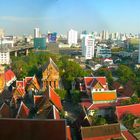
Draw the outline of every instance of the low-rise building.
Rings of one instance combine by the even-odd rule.
[[[103,45],[104,46],[99,45],[101,46],[97,46],[96,55],[96,57],[103,58],[110,58],[112,56],[111,51],[111,49],[110,49]]]
[[[1,47],[0,50],[0,64],[5,64],[9,65],[11,61],[10,58],[10,53],[8,49],[3,47]]]

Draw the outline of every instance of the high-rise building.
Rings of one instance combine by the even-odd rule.
[[[85,58],[86,59],[92,59],[93,56],[94,58],[94,51],[95,47],[94,49],[95,40],[93,35],[91,34],[92,35],[87,34],[82,40],[82,54]]]
[[[102,30],[102,40],[108,40],[109,38],[109,32],[104,30],[103,32]]]
[[[55,43],[57,39],[57,33],[55,32],[51,33],[48,33],[48,42],[51,43]]]
[[[71,45],[76,45],[77,44],[78,36],[78,32],[72,29],[68,32],[68,37],[67,35],[68,40],[68,44]]]
[[[42,50],[46,49],[46,38],[41,38],[43,37],[39,38],[34,38],[34,47],[35,49],[39,49],[40,50],[41,49]]]
[[[34,31],[34,38],[39,38],[40,36],[40,29],[39,28],[35,28]]]
[[[4,37],[4,30],[2,29],[0,29],[0,38]]]

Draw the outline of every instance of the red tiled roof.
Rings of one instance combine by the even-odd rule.
[[[25,84],[24,81],[16,81],[16,87],[21,88],[25,88]]]
[[[114,138],[115,139],[116,138],[117,139],[121,138],[121,135],[119,134],[115,134],[117,135],[104,136],[97,137],[91,138],[84,138],[81,140],[110,140]]]
[[[60,117],[59,112],[55,106],[53,104],[53,108],[54,118],[56,120],[60,120]]]
[[[93,80],[93,77],[84,77],[84,80],[85,86],[90,86]]]
[[[106,77],[96,77],[96,78],[102,85],[106,85],[107,84]]]
[[[40,88],[40,86],[36,77],[35,75],[32,80],[33,83],[37,90],[41,89]]]
[[[36,76],[33,77],[24,77],[26,78],[22,81],[16,81],[16,87],[25,89],[27,85],[31,84],[32,82],[38,91],[40,88],[40,86],[37,80]]]
[[[14,81],[16,77],[13,71],[9,69],[9,71],[8,69],[5,73],[5,77],[6,83]]]
[[[124,86],[124,90],[123,95],[126,96],[131,97],[134,93],[134,89],[132,85],[134,84],[132,83],[134,82],[131,81],[127,82],[128,83]]]
[[[49,98],[54,105],[60,110],[62,110],[62,106],[60,97],[59,97],[55,91],[49,86]]]
[[[47,120],[49,119],[41,120],[35,120],[27,119],[29,120],[17,119],[0,119],[0,140],[36,140],[66,140],[66,124],[65,120]]]
[[[133,105],[119,106],[116,107],[116,113],[119,120],[121,120],[124,115],[129,113],[132,114],[136,116],[140,116],[140,104],[133,104]]]
[[[126,138],[124,139],[131,140],[138,140],[127,130],[123,131],[122,132],[122,136]]]
[[[3,103],[0,109],[0,114],[2,118],[10,118],[11,116],[11,114],[9,106],[5,103]]]
[[[87,127],[83,127],[81,128],[82,140],[106,140],[114,138],[121,138],[121,133],[119,124],[110,124],[108,125],[93,126]]]
[[[66,126],[67,138],[67,140],[72,140],[71,133],[70,126]]]
[[[42,95],[34,95],[34,105],[39,105],[42,101],[44,98],[44,96]]]
[[[121,84],[118,82],[114,82],[113,84],[113,88],[117,90],[121,87]]]
[[[87,109],[89,110],[93,110],[102,109],[110,107],[115,107],[117,105],[114,103],[104,103],[100,104],[93,104]]]
[[[106,78],[107,77],[84,77],[84,81],[86,88],[87,86],[91,86],[91,84],[95,81],[93,80],[97,80],[105,89],[108,89]]]
[[[92,103],[88,101],[84,101],[80,103],[80,105],[86,108],[89,108],[92,104]]]
[[[33,78],[34,77],[25,77],[24,82],[25,82],[25,86],[30,83]]]
[[[25,92],[26,94],[25,89],[21,88],[17,88],[17,91],[21,94],[19,95],[24,96]]]
[[[27,106],[26,106],[22,101],[18,110],[18,112],[16,118],[28,118],[29,112],[29,110]]]

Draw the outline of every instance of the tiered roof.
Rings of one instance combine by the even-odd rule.
[[[108,85],[106,79],[106,77],[84,77],[84,81],[86,88],[89,88],[87,87],[92,88],[95,81],[101,84],[101,85],[106,91],[108,89]]]

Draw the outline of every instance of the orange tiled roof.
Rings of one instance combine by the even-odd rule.
[[[111,92],[107,91],[109,92],[103,91],[105,92],[94,92],[92,95],[93,101],[103,101],[112,100],[116,100],[117,99],[116,92],[114,91]]]
[[[67,140],[72,140],[71,133],[71,131],[70,126],[66,126],[67,138]]]

